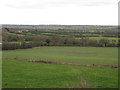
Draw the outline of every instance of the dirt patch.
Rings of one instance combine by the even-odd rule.
[[[6,58],[4,59],[10,60],[14,60],[25,61],[29,62],[40,63],[53,64],[58,64],[67,65],[80,66],[92,67],[105,68],[115,68],[113,69],[117,68],[115,69],[120,68],[119,66],[108,65],[104,65],[92,64],[78,64],[65,62],[57,62],[44,60],[37,60],[25,59],[11,58]]]

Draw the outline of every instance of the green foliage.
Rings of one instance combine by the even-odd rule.
[[[98,42],[102,45],[100,46],[106,47],[109,42],[108,39],[102,39]]]
[[[51,41],[48,39],[46,39],[46,43],[49,45]]]

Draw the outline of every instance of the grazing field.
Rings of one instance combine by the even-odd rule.
[[[100,68],[84,67],[78,66],[60,65],[51,64],[35,63],[22,61],[8,60],[3,60],[3,80],[2,87],[5,88],[78,88],[76,87],[81,88],[117,88],[118,86],[118,71],[117,69],[105,68]]]
[[[2,38],[2,63],[3,61],[2,68],[2,87],[5,88],[118,88],[118,69],[120,68],[118,65],[118,48],[120,45],[118,26],[113,26],[91,25],[21,25],[7,24],[3,24],[2,27]]]
[[[13,50],[3,51],[3,88],[78,88],[117,88],[118,86],[118,69],[110,68],[87,67],[83,66],[62,65],[54,64],[28,62],[24,61],[18,61],[14,59],[23,59],[40,60],[44,60],[60,62],[66,62],[84,64],[95,64],[108,65],[112,65],[117,66],[118,62],[118,48],[114,47],[39,47],[41,48],[23,49]]]
[[[15,50],[3,51],[3,57],[6,58],[10,58],[23,59],[40,60],[56,61],[59,62],[65,62],[84,64],[94,64],[111,65],[115,65],[115,67],[118,63],[118,48],[116,47],[40,47],[40,48],[24,49]]]
[[[98,40],[104,39],[109,40],[110,43],[118,43],[120,40],[119,38],[113,37],[86,37],[91,40],[95,40],[100,41]],[[82,39],[80,38],[74,38],[77,39]]]

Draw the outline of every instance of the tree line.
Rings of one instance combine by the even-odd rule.
[[[26,35],[11,33],[8,31],[3,31],[2,34],[3,35],[2,39],[3,43],[2,46],[2,50],[7,50],[22,49],[35,47],[44,46],[81,46],[81,47],[85,46],[100,47],[118,47],[120,44],[120,40],[117,44],[116,39],[115,42],[111,42],[110,40],[104,38],[99,40],[94,40],[90,39],[87,37],[82,37],[79,39],[75,39],[75,37],[70,37],[54,36],[50,36],[34,35]],[[66,34],[72,33],[71,34],[74,32],[55,32],[61,34],[61,35]],[[11,43],[11,42],[15,42],[16,43]]]
[[[107,39],[102,39],[98,41],[99,40],[93,40],[86,38],[76,39],[65,37],[41,37],[37,38],[39,37],[36,37],[27,39],[23,38],[19,39],[18,43],[11,43],[7,41],[4,41],[2,46],[2,50],[7,50],[22,49],[35,47],[44,46],[77,46],[86,47],[90,46],[95,47],[116,47],[120,45],[119,43],[117,44],[113,43],[109,43],[111,42]]]

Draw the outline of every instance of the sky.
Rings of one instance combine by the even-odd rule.
[[[1,10],[0,17],[0,24],[28,24],[32,25],[32,24],[36,25],[43,24],[50,24],[69,25],[117,25],[118,23],[118,1],[120,0],[0,0],[0,12]]]

